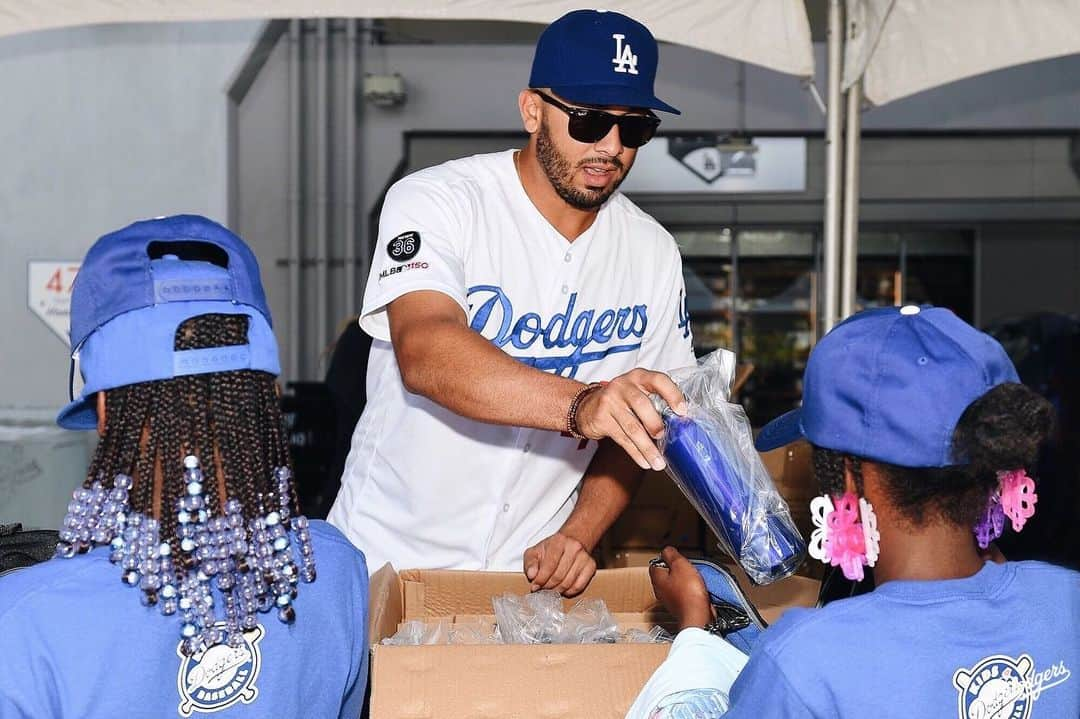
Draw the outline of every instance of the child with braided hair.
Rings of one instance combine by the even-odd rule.
[[[61,529],[56,559],[0,578],[0,655],[6,659],[0,678],[0,716],[7,717],[229,716],[358,717],[367,682],[366,612],[368,575],[364,557],[336,529],[298,514],[285,426],[277,395],[278,353],[254,254],[236,235],[203,217],[180,216],[140,222],[101,238],[89,251],[72,292],[71,339],[85,385],[77,398],[61,412],[57,423],[70,429],[97,429],[100,437],[84,486],[76,491]]]
[[[1045,563],[987,560],[1006,524],[1019,531],[1037,504],[1034,480],[1028,476],[1054,420],[1051,405],[1018,381],[1015,369],[999,344],[942,308],[908,306],[865,311],[840,324],[817,344],[806,367],[803,406],[765,426],[757,440],[758,450],[770,450],[805,437],[814,448],[814,470],[823,493],[810,505],[816,528],[810,542],[810,555],[837,567],[852,581],[862,580],[864,567],[874,567],[874,591],[811,610],[792,609],[763,633],[746,661],[729,643],[701,629],[713,625],[708,592],[695,568],[673,548],[663,550],[666,567],[651,568],[654,590],[683,627],[665,664],[657,671],[628,717],[657,719],[680,717],[956,717],[963,719],[1063,718],[1080,714],[1080,623],[1080,574]]]

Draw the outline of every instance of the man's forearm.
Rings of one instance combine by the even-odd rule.
[[[639,486],[644,473],[619,446],[608,440],[603,440],[583,479],[577,504],[560,531],[579,541],[590,551],[595,549],[603,535],[612,525],[625,509]]]
[[[583,383],[530,367],[512,358],[469,327],[448,321],[429,324],[423,337],[405,337],[397,350],[403,381],[409,391],[426,397],[459,415],[484,422],[551,430],[565,430],[567,409]]]

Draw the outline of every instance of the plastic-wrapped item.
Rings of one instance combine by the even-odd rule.
[[[479,645],[484,644],[497,644],[502,643],[498,627],[490,622],[478,618],[472,621],[457,621],[449,627],[448,638],[448,644],[454,644]]]
[[[754,446],[750,423],[742,407],[728,401],[735,365],[734,353],[719,349],[700,360],[697,367],[678,370],[671,375],[687,399],[688,415],[678,416],[657,399],[665,424],[665,432],[658,444],[667,461],[667,471],[717,537],[723,550],[737,560],[754,583],[766,584],[792,574],[805,558],[806,546],[794,524],[787,505],[777,491]]]
[[[545,590],[522,596],[507,593],[492,599],[497,624],[493,626],[490,621],[479,618],[458,622],[436,621],[430,623],[414,620],[407,622],[391,637],[382,640],[383,645],[412,646],[443,644],[583,644],[629,642],[648,643],[671,642],[673,637],[660,627],[654,627],[650,633],[634,628],[623,634],[602,599],[587,599],[577,602],[569,612],[563,612],[563,598],[555,591]]]
[[[407,622],[391,637],[383,639],[382,644],[403,646],[432,645],[449,643],[449,629],[443,621],[429,624],[418,620],[412,620]]]
[[[658,626],[654,626],[648,633],[640,629],[632,628],[622,634],[619,641],[625,643],[671,643],[674,638],[669,632],[662,627]]]
[[[562,608],[562,596],[553,590],[544,590],[521,596],[508,593],[492,599],[495,616],[503,643],[512,644],[541,644],[556,643],[563,630],[565,615]]]
[[[620,635],[617,623],[608,610],[604,601],[600,599],[585,599],[576,603],[566,615],[561,631],[555,643],[614,643],[619,640]]]

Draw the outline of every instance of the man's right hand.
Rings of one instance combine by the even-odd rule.
[[[675,383],[665,374],[638,368],[619,376],[606,385],[589,392],[583,397],[578,407],[576,418],[577,428],[586,438],[599,440],[607,437],[618,443],[641,468],[663,470],[666,464],[654,441],[662,435],[664,427],[662,418],[653,406],[649,394],[658,394],[678,415],[686,414],[687,407],[683,394]]]

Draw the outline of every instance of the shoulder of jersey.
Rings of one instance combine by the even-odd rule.
[[[635,234],[633,240],[639,243],[647,239],[652,239],[658,243],[659,248],[677,252],[677,246],[671,233],[653,217],[644,211],[623,194],[619,192],[614,195],[609,202],[609,209],[624,217],[634,230]]]
[[[787,610],[781,618],[769,627],[760,640],[761,650],[776,656],[783,654],[789,646],[799,654],[806,647],[831,647],[843,634],[837,634],[836,627],[865,618],[868,613],[873,614],[881,610],[876,606],[878,598],[869,593],[829,604],[820,608],[809,608],[795,607]]]
[[[1080,588],[1080,572],[1069,568],[1038,561],[1015,561],[1007,564],[1013,567],[1017,575],[1021,575],[1037,580],[1045,580],[1049,582],[1058,582],[1073,586],[1073,593],[1074,599],[1076,590]]]
[[[12,571],[0,577],[0,623],[8,611],[16,611],[20,608],[33,608],[40,605],[34,600],[37,596],[46,594],[55,589],[79,591],[90,591],[99,586],[126,588],[118,580],[118,573],[106,571],[113,568],[107,560],[107,552],[101,550],[69,559],[54,558],[44,562]]]
[[[479,193],[484,185],[495,180],[494,169],[502,153],[488,153],[452,160],[413,172],[398,181],[392,186],[391,191],[400,191],[407,188],[415,188],[422,191],[442,193],[448,196]]]
[[[363,552],[350,542],[337,528],[322,520],[310,520],[310,531],[315,545],[316,559],[318,563],[320,553],[329,552],[336,557],[340,557],[342,561],[348,560],[353,561],[358,558],[367,563]]]

